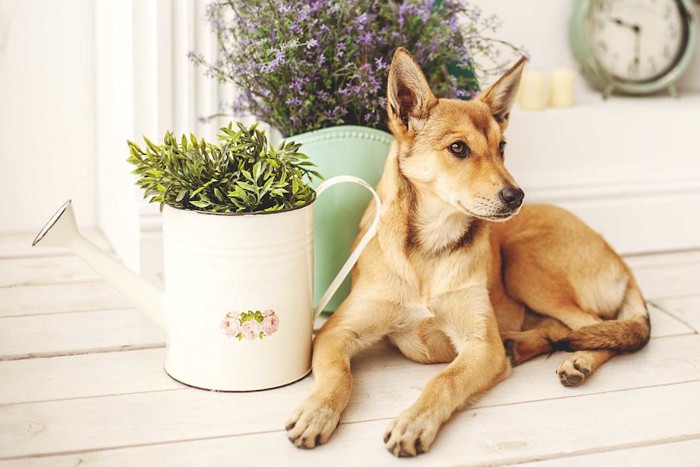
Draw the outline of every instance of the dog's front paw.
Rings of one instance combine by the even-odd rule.
[[[385,433],[384,437],[384,441],[388,450],[397,457],[410,457],[427,452],[432,444],[437,434],[440,425],[429,417],[413,415],[406,411],[400,415],[390,424]]]
[[[285,426],[289,440],[297,447],[306,449],[310,449],[327,442],[333,432],[339,424],[340,413],[334,410],[329,406],[318,402],[311,398],[309,398],[297,409],[289,419]]]

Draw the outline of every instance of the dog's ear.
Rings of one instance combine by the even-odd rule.
[[[482,93],[477,98],[488,105],[492,114],[503,130],[507,127],[510,111],[515,101],[521,77],[526,61],[526,57],[521,57],[515,65],[510,69],[495,83]]]
[[[398,48],[394,54],[389,72],[387,100],[390,127],[396,132],[403,134],[407,132],[415,132],[420,128],[421,124],[429,115],[430,111],[437,103],[437,99],[433,94],[422,71],[409,52],[404,48]]]

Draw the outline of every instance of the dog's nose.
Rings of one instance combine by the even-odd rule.
[[[506,204],[508,208],[515,209],[519,207],[522,203],[524,196],[524,192],[519,188],[506,188],[500,191],[499,195],[502,201]]]

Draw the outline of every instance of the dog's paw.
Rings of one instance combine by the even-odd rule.
[[[311,449],[327,442],[331,435],[339,424],[340,413],[335,411],[327,405],[321,404],[309,398],[294,412],[287,422],[285,426],[289,440],[297,447],[307,449]]]
[[[562,385],[569,387],[573,387],[581,385],[588,377],[592,372],[591,361],[582,356],[575,353],[563,360],[559,365],[556,371]]]
[[[384,441],[387,448],[391,453],[398,457],[412,457],[427,452],[432,444],[439,430],[440,424],[429,418],[424,416],[415,416],[406,411],[400,415],[390,424],[385,433],[384,437]]]
[[[521,362],[517,350],[517,342],[512,339],[505,339],[503,340],[506,355],[510,361],[512,367],[518,366]]]

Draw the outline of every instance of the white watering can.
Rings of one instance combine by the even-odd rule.
[[[168,342],[165,370],[171,377],[190,386],[221,391],[247,391],[278,387],[299,380],[310,372],[313,322],[353,267],[363,249],[375,234],[382,209],[378,194],[364,180],[350,176],[339,176],[325,181],[316,189],[317,197],[332,185],[345,182],[359,184],[372,192],[377,207],[373,224],[360,241],[317,305],[313,306],[313,203],[297,209],[272,213],[221,214],[177,209],[166,205],[163,211],[164,266],[165,294],[126,268],[79,233],[70,200],[61,207],[37,236],[32,245],[67,247],[95,270],[168,333]]]

